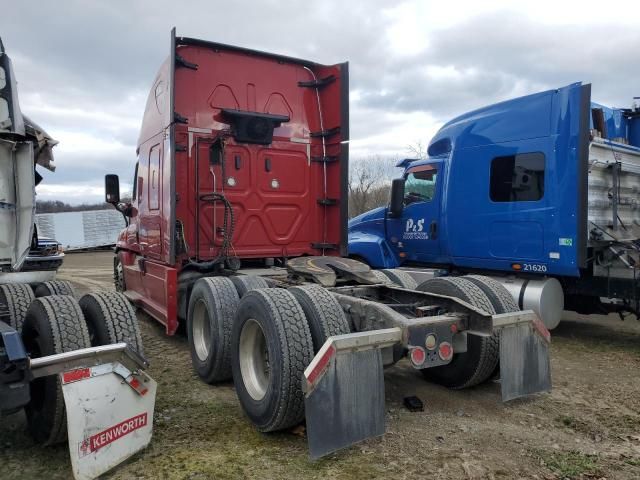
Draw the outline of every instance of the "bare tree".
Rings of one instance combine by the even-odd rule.
[[[385,205],[388,201],[390,178],[391,180],[391,168],[396,164],[393,159],[370,156],[370,157],[352,162],[350,166],[349,183],[349,216],[353,217],[379,206]]]
[[[412,144],[407,145],[407,150],[409,154],[417,159],[426,159],[428,156],[427,149],[428,147],[421,140],[417,140]]]

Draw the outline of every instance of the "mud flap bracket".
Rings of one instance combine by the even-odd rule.
[[[398,327],[368,332],[362,332],[330,337],[323,346],[304,372],[303,387],[305,394],[305,405],[307,432],[310,457],[316,459],[371,437],[380,436],[385,433],[385,398],[382,349],[401,341],[401,331]]]

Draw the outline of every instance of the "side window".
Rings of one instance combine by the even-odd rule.
[[[148,192],[149,210],[157,210],[159,209],[160,169],[160,144],[153,146],[149,153],[148,184]]]
[[[495,202],[505,202],[536,201],[542,199],[544,192],[545,157],[543,153],[535,152],[494,158],[491,163],[490,184],[490,199]]]
[[[437,168],[430,165],[418,167],[414,171],[410,171],[405,178],[405,191],[404,204],[408,205],[415,202],[429,202],[434,198],[437,178]]]
[[[135,201],[137,197],[137,193],[138,175],[138,162],[136,162],[134,173],[132,197],[132,201]]]

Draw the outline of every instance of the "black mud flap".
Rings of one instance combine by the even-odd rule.
[[[371,437],[382,436],[385,431],[385,398],[382,348],[389,347],[401,340],[401,329],[395,328],[368,332],[362,332],[337,336],[328,339],[305,371],[304,379],[306,423],[310,458],[316,459]]]
[[[521,321],[503,326],[500,331],[500,367],[502,399],[504,402],[518,398],[551,390],[551,377],[549,347],[550,343],[550,333],[532,311],[521,312]]]

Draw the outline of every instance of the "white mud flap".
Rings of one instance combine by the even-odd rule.
[[[305,408],[307,432],[310,456],[313,460],[366,439],[384,434],[385,430],[385,397],[382,355],[382,348],[389,347],[401,340],[401,331],[398,327],[370,332],[363,332],[330,337],[323,346],[304,372],[303,387],[305,394]]]
[[[525,311],[511,323],[502,326],[500,332],[500,370],[502,401],[507,401],[534,394],[550,391],[552,386],[551,381],[550,358],[549,352],[550,338],[549,332],[533,311]],[[494,326],[500,325],[499,314],[494,317]]]
[[[66,407],[69,447],[74,477],[78,480],[87,480],[96,478],[147,446],[151,439],[156,391],[156,382],[143,372],[132,373],[118,362],[87,368],[82,368],[69,371],[60,374]]]

